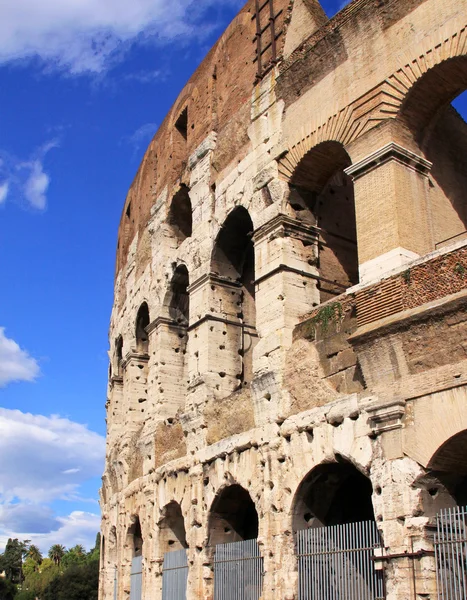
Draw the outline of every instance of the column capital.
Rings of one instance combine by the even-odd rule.
[[[432,167],[432,163],[421,156],[405,148],[394,142],[390,142],[361,160],[344,169],[345,173],[353,178],[354,181],[363,176],[372,170],[390,161],[395,161],[423,175],[427,176]]]

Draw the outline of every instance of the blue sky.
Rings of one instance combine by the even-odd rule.
[[[146,147],[186,80],[242,4],[241,0],[173,0],[170,5],[163,0],[6,0],[0,6],[0,273],[2,284],[0,305],[0,548],[8,536],[32,539],[45,550],[55,541],[70,546],[79,542],[91,546],[99,526],[98,490],[103,469],[108,340],[107,333],[112,301],[117,227],[125,196]],[[329,0],[323,6],[331,17],[343,4]]]

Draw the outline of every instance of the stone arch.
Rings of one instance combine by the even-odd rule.
[[[115,348],[114,354],[115,358],[115,366],[114,371],[117,377],[121,376],[122,372],[123,350],[123,339],[122,334],[116,337],[114,349]]]
[[[212,547],[218,544],[253,539],[257,539],[259,524],[258,513],[255,504],[247,490],[236,482],[225,486],[219,490],[214,499],[211,506],[208,517],[208,545]]]
[[[168,213],[167,221],[174,235],[177,239],[179,244],[192,235],[192,207],[189,193],[189,189],[186,185],[182,184],[172,197]]]
[[[137,351],[141,353],[147,354],[149,346],[149,340],[147,330],[147,328],[150,323],[150,319],[149,310],[147,302],[143,302],[140,306],[137,314],[135,330],[136,346]]]
[[[164,299],[164,306],[166,313],[175,323],[187,326],[189,322],[189,294],[188,290],[189,284],[189,273],[186,265],[182,263],[175,268],[173,273],[169,288]]]
[[[370,479],[346,459],[340,457],[337,462],[322,463],[314,467],[301,481],[294,495],[291,514],[293,532],[303,529],[350,523],[361,521],[375,520],[372,499],[372,485]]]
[[[138,557],[143,555],[143,538],[141,525],[139,515],[132,515],[130,518],[130,525],[127,530],[127,546],[131,549],[132,557]]]
[[[161,511],[161,516],[157,524],[159,529],[159,547],[162,553],[188,548],[184,518],[180,504],[173,500],[164,506]]]
[[[252,357],[256,336],[255,273],[255,253],[253,239],[254,226],[249,213],[244,207],[236,207],[229,213],[216,238],[211,257],[211,271],[219,280],[214,301],[218,305],[222,307],[222,315],[229,329],[224,345],[228,351],[224,353],[225,359],[230,362],[221,370],[230,376],[236,384],[232,386],[232,390],[251,383],[253,373]]]
[[[316,238],[313,261],[316,265],[319,279],[320,298],[321,302],[339,294],[352,285],[358,283],[358,259],[354,191],[352,179],[345,173],[345,169],[351,165],[351,159],[341,142],[328,140],[318,144],[306,152],[297,164],[289,180],[289,208],[295,218],[310,227]]]

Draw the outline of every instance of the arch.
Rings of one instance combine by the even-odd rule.
[[[210,510],[208,518],[208,523],[209,545],[213,546],[217,544],[253,539],[257,538],[259,525],[258,514],[254,503],[248,491],[239,484],[232,484],[223,488],[215,497]]]
[[[159,542],[162,554],[166,552],[180,550],[188,547],[186,536],[186,532],[183,514],[180,505],[175,501],[170,501],[161,511],[161,517],[158,522],[159,534]]]
[[[140,520],[138,515],[131,515],[131,524],[128,529],[127,534],[127,545],[131,548],[132,552],[132,557],[137,557],[142,556],[143,548],[143,540],[141,527]]]
[[[289,181],[290,190],[289,203],[294,217],[314,230],[317,242],[314,251],[314,261],[317,267],[319,278],[320,302],[325,301],[337,295],[358,282],[358,260],[354,189],[352,180],[343,170],[352,164],[350,157],[342,144],[336,141],[327,141],[318,144],[307,152],[298,163]]]
[[[123,338],[121,334],[116,338],[115,345],[115,372],[117,376],[121,376],[122,371],[123,349]]]
[[[426,491],[423,500],[425,513],[430,516],[436,514],[440,509],[458,505],[463,506],[467,505],[467,428],[448,438],[436,451],[431,458],[427,466],[428,474],[418,480],[417,485]]]
[[[105,568],[105,563],[107,558],[106,554],[106,550],[105,535],[102,535],[101,538],[100,559],[100,567],[101,569]]]
[[[224,354],[226,363],[221,370],[229,376],[224,382],[230,391],[250,383],[253,375],[252,355],[256,337],[255,273],[255,253],[253,239],[254,226],[248,211],[243,207],[237,207],[230,212],[220,230],[215,242],[211,259],[211,271],[220,277],[221,281],[220,285],[214,286],[215,292],[213,300],[217,306],[221,306],[222,317],[234,324],[229,324],[229,336],[222,344],[225,350]]]
[[[192,236],[192,207],[189,192],[189,188],[183,183],[172,198],[168,215],[168,223],[170,226],[179,243],[183,242],[187,238]]]
[[[420,154],[424,155],[432,164],[429,176],[430,185],[426,189],[431,227],[432,244],[435,249],[461,237],[467,237],[467,203],[466,199],[467,181],[467,124],[458,112],[451,106],[451,102],[460,94],[467,90],[467,56],[453,56],[436,64],[424,71],[412,84],[405,96],[397,114],[397,118],[412,140]]]
[[[407,92],[402,102],[397,115],[411,131],[418,142],[422,142],[432,120],[445,105],[449,104],[461,93],[467,89],[467,56],[456,56],[436,64],[419,76],[413,83]]]
[[[251,278],[254,274],[254,248],[252,239],[254,228],[252,220],[247,209],[243,207],[236,207],[230,212],[220,230],[215,243],[212,255],[211,270],[216,273],[231,280],[244,283],[249,294],[254,296],[254,282]]]
[[[147,303],[143,302],[140,307],[137,314],[136,323],[136,347],[137,351],[143,353],[147,354],[149,345],[148,334],[146,330],[150,322],[149,309]]]
[[[317,466],[308,473],[297,488],[292,507],[292,525],[294,533],[303,529],[374,520],[374,513],[372,501],[372,485],[369,479],[353,465],[341,457],[338,463],[325,463]]]
[[[183,325],[188,325],[189,321],[189,295],[188,291],[189,283],[189,275],[188,270],[185,264],[179,264],[176,268],[173,274],[169,289],[164,300],[164,304],[171,319],[178,324]]]

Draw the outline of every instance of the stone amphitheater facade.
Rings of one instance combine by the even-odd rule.
[[[249,0],[192,76],[150,144],[128,194],[119,226],[114,305],[111,318],[106,463],[101,492],[102,526],[100,600],[130,599],[132,559],[142,554],[142,594],[144,600],[162,599],[163,562],[166,552],[187,549],[187,600],[214,598],[214,559],[216,545],[255,538],[262,558],[262,590],[244,598],[298,600],[297,531],[360,521],[374,521],[382,537],[382,558],[375,560],[383,572],[387,599],[435,599],[437,591],[433,550],[436,516],[441,509],[467,502],[467,126],[450,102],[467,88],[467,0],[355,0],[329,21],[317,0]]]

